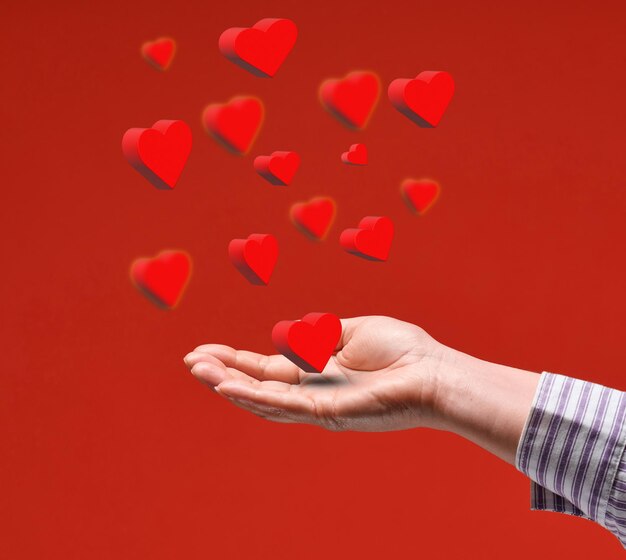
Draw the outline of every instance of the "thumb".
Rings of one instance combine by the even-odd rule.
[[[354,334],[357,327],[364,319],[364,317],[356,317],[352,318],[341,318],[340,320],[342,327],[342,332],[339,340],[335,348],[336,353],[337,352],[341,351],[344,346],[346,346]]]
[[[337,359],[343,366],[354,367],[355,357],[353,352],[354,348],[350,351],[349,346],[350,342],[353,338],[358,328],[366,318],[365,317],[341,318],[342,329],[342,333],[339,341],[336,347],[336,355]]]

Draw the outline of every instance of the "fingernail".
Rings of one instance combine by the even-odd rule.
[[[189,366],[195,355],[194,352],[190,352],[192,353],[188,353],[183,359],[184,363]]]
[[[212,385],[216,386],[226,379],[226,374],[214,366],[201,362],[194,365],[191,369],[191,373],[195,376]]]

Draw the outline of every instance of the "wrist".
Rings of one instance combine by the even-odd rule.
[[[489,362],[444,346],[441,352],[440,364],[435,375],[432,400],[433,420],[433,428],[452,432],[477,444],[511,464],[515,464],[515,457],[518,443],[530,409],[540,375],[536,373]]]

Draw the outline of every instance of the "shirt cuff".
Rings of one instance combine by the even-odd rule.
[[[516,468],[531,478],[531,509],[554,511],[578,516],[593,520],[606,527],[606,514],[609,497],[626,442],[626,431],[624,424],[626,413],[626,401],[624,393],[592,383],[543,371],[519,443],[516,456]]]

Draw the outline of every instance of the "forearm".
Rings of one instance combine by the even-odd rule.
[[[529,413],[540,375],[536,373],[488,362],[446,347],[433,396],[434,422],[433,427],[455,433],[475,443],[514,466],[517,446]]]

